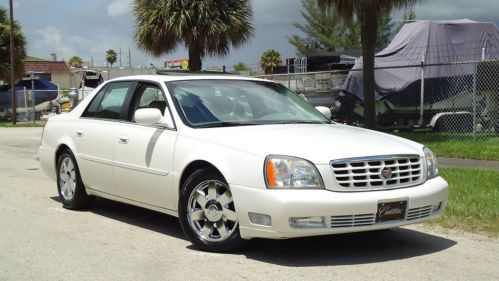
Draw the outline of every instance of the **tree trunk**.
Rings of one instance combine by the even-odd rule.
[[[189,69],[192,73],[193,72],[201,71],[202,67],[201,52],[201,48],[192,43],[190,44],[189,45]]]
[[[374,63],[374,59],[376,44],[376,38],[378,25],[375,1],[368,1],[363,11],[361,26],[362,56],[363,54],[363,82],[364,104],[364,112],[365,124],[368,129],[376,129],[375,97],[375,86]]]

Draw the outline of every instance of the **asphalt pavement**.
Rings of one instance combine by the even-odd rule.
[[[0,280],[259,280],[499,280],[499,240],[478,235],[419,225],[384,231],[283,240],[253,239],[243,251],[231,254],[217,254],[201,252],[193,248],[183,235],[176,219],[163,214],[103,199],[97,201],[93,208],[82,211],[71,211],[64,209],[58,201],[55,183],[40,172],[36,156],[42,128],[0,128]]]

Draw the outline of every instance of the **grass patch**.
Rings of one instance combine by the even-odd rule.
[[[499,237],[499,172],[493,171],[467,169],[443,168],[440,171],[441,176],[448,181],[450,188],[449,202],[443,216],[438,219],[434,222],[448,228],[455,228],[473,232],[485,233],[495,237]]]
[[[39,122],[38,122],[34,124],[31,122],[17,122],[16,125],[13,125],[12,122],[1,121],[0,123],[0,127],[13,127],[11,128],[18,127],[42,127],[45,125]]]
[[[438,156],[456,158],[488,160],[499,160],[499,137],[484,137],[477,141],[470,140],[471,136],[462,137],[462,139],[456,138],[448,134],[431,132],[405,132],[401,133],[395,133],[395,135],[402,137],[424,144],[434,151]]]

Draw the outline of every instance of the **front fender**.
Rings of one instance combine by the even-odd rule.
[[[174,177],[173,181],[180,191],[180,179],[185,169],[190,163],[200,160],[208,162],[219,170],[229,184],[241,185],[258,188],[265,188],[263,173],[264,159],[260,156],[221,145],[213,143],[209,143],[192,138],[180,136],[176,146],[174,166]],[[178,192],[177,194],[174,202],[178,202]]]

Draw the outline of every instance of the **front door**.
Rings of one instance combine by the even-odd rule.
[[[173,166],[173,153],[178,131],[158,127],[141,125],[134,122],[133,113],[140,108],[157,108],[164,113],[167,103],[164,93],[158,85],[150,83],[139,83],[131,100],[129,108],[128,123],[119,124],[119,132],[114,143],[115,184],[117,195],[134,201],[172,210],[177,209],[172,199],[174,193],[172,176]]]

